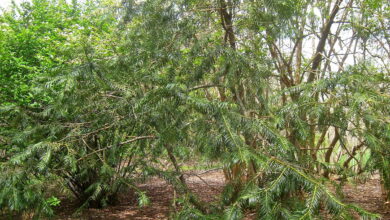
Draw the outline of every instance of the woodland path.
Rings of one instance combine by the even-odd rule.
[[[104,209],[89,209],[83,212],[82,216],[75,217],[71,217],[71,214],[74,210],[74,204],[70,203],[60,205],[62,210],[58,210],[58,220],[91,219],[105,220],[124,219],[144,220],[169,219],[169,213],[173,211],[172,200],[174,196],[173,188],[160,179],[155,178],[139,186],[142,190],[146,191],[151,203],[148,207],[138,208],[137,202],[131,194],[121,196],[119,204],[115,206],[108,207]],[[343,191],[345,195],[344,201],[356,204],[369,211],[381,214],[383,220],[390,220],[390,204],[386,204],[382,197],[379,179],[374,177],[364,183],[353,185],[350,184],[343,187]],[[224,183],[224,177],[221,170],[215,170],[206,173],[202,172],[195,172],[187,173],[186,180],[191,190],[197,194],[201,200],[211,203],[217,199],[216,196],[221,193]],[[255,219],[255,213],[247,213],[245,219]]]

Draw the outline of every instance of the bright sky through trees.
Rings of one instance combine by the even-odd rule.
[[[12,0],[0,0],[0,7],[5,8],[9,7],[11,4]],[[18,4],[24,1],[25,0],[14,0],[16,4],[17,3]]]

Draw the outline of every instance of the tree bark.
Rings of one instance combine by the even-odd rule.
[[[339,131],[338,133],[338,128],[335,128],[335,135],[332,141],[329,146],[329,148],[326,153],[325,156],[325,163],[330,163],[331,156],[335,146],[339,140],[340,138]],[[324,177],[329,178],[330,169],[326,168],[324,173]]]

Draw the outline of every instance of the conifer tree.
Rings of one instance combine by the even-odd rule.
[[[136,186],[145,177],[158,176],[174,187],[182,197],[182,209],[176,214],[178,219],[242,219],[246,210],[255,210],[259,219],[315,219],[325,212],[334,218],[349,219],[355,211],[367,219],[379,217],[356,206],[345,203],[329,189],[330,177],[337,174],[345,178],[361,173],[379,170],[385,189],[390,190],[389,155],[390,128],[389,123],[389,56],[390,46],[387,34],[389,3],[378,0],[354,0],[305,1],[277,0],[244,1],[230,0],[196,1],[172,0],[67,2],[59,0],[36,0],[1,14],[1,36],[4,40],[0,42],[1,81],[5,85],[0,96],[0,124],[1,172],[5,174],[0,177],[0,209],[19,212],[34,210],[36,214],[53,214],[50,204],[51,194],[41,186],[54,180],[62,182],[62,188],[81,202],[80,207],[101,207],[115,203],[118,194],[127,187],[135,192],[140,205],[148,205],[148,196]],[[180,162],[192,156],[206,158],[222,164],[226,183],[219,202],[212,206],[201,202],[187,185]],[[171,170],[159,164],[165,159],[171,162]],[[366,151],[368,162],[356,155]],[[334,159],[336,150],[344,160]],[[350,164],[358,164],[358,168],[351,168]]]

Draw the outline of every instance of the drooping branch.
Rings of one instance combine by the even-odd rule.
[[[120,146],[134,142],[139,140],[148,139],[153,139],[157,137],[153,135],[148,135],[150,136],[142,136],[136,137],[132,139],[122,142],[121,142],[117,144],[111,145],[100,149],[85,155],[77,160],[78,161],[82,160],[90,156],[99,152],[107,150],[116,146]]]
[[[193,87],[188,89],[189,91],[193,91],[199,89],[206,88],[219,87],[223,87],[223,86],[215,84],[207,84],[203,85],[195,86]]]

